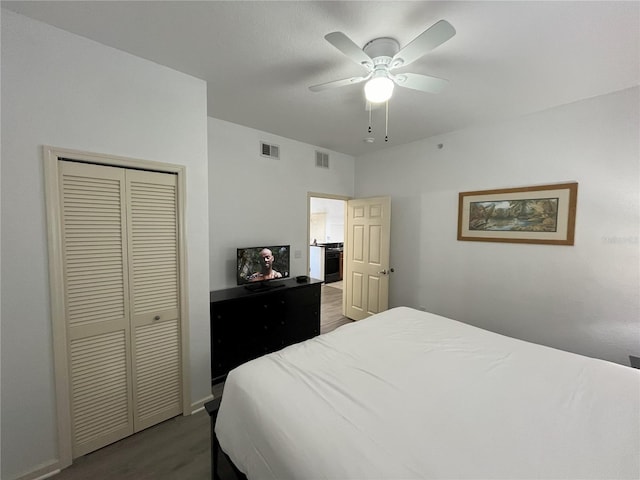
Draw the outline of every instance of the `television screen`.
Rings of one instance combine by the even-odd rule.
[[[278,246],[268,246],[237,248],[237,285],[243,285],[258,282],[262,282],[289,277],[290,253],[290,245],[282,245]]]

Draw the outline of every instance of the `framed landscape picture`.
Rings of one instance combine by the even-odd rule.
[[[467,192],[459,192],[458,240],[566,245],[574,245],[574,237],[578,183],[564,183],[559,184],[514,188]]]

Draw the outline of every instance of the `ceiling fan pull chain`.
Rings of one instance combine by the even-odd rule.
[[[388,142],[388,113],[389,109],[388,107],[389,103],[387,100],[386,105],[385,126],[385,142]]]
[[[369,113],[369,122],[368,133],[370,133],[372,132],[371,117],[371,103],[369,102],[367,102],[367,105]]]

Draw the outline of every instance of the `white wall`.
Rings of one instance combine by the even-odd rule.
[[[567,105],[500,124],[456,132],[356,158],[356,196],[392,195],[392,244],[391,259],[396,271],[391,281],[391,304],[414,306],[507,335],[628,365],[628,354],[640,355],[639,201],[640,89],[635,88]],[[553,183],[577,180],[579,184],[575,246],[536,245],[456,241],[458,192]]]
[[[48,277],[42,146],[47,145],[185,165],[187,169],[187,208],[186,212],[191,356],[191,395],[194,402],[210,394],[209,322],[208,305],[208,239],[206,85],[200,80],[65,32],[2,9],[2,175],[2,352],[2,478],[9,480],[53,463],[57,460],[56,422]]]
[[[354,187],[354,159],[350,156],[330,151],[330,169],[315,168],[315,151],[317,147],[209,117],[210,251],[210,288],[214,290],[235,286],[236,247],[284,244],[291,244],[291,276],[307,274],[308,241],[307,192],[352,196]],[[259,144],[260,140],[280,146],[280,159],[276,160],[259,156]]]

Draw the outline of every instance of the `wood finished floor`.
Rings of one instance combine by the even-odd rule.
[[[342,297],[343,291],[340,287],[342,282],[336,282],[337,284],[322,285],[321,312],[321,333],[326,333],[353,321],[342,315]]]
[[[189,416],[179,416],[149,428],[108,446],[79,458],[71,466],[52,478],[56,480],[105,480],[109,479],[128,480],[200,480],[211,478],[210,455],[210,423],[208,414],[204,410]],[[224,480],[234,477],[226,473]]]
[[[51,478],[58,480],[203,480],[211,478],[210,438],[210,424],[209,417],[204,410],[190,416],[181,416],[171,419],[75,460],[73,465]],[[352,321],[342,315],[342,292],[340,283],[322,286],[321,315],[321,333],[326,333]],[[220,461],[219,474],[223,480],[235,480],[235,476],[223,457]],[[220,395],[220,389],[216,389],[214,395]]]

